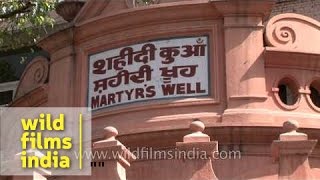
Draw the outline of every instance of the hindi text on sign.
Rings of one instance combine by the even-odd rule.
[[[209,94],[209,74],[208,69],[209,65],[208,44],[208,39],[205,35],[200,37],[191,37],[162,40],[153,41],[110,50],[89,56],[89,79],[88,104],[93,110],[128,103],[149,100],[162,99],[166,98],[189,97],[201,96]]]

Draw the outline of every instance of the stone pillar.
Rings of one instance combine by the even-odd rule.
[[[113,127],[105,127],[105,140],[98,141],[93,144],[93,153],[97,152],[99,153],[103,153],[106,155],[103,159],[101,156],[100,160],[96,155],[96,159],[92,160],[92,164],[99,165],[92,168],[92,179],[99,180],[126,180],[126,168],[130,167],[130,162],[136,158],[122,143],[115,139],[118,134],[118,130]]]
[[[316,144],[318,140],[308,140],[307,134],[297,132],[298,127],[298,123],[292,120],[284,123],[283,126],[286,131],[286,133],[281,134],[278,140],[273,141],[271,149],[275,162],[279,163],[279,179],[283,180],[286,179],[294,180],[305,179],[309,179],[307,180],[313,179],[309,163],[308,158]]]
[[[192,133],[187,135],[183,137],[183,142],[176,142],[177,149],[181,152],[181,151],[185,152],[186,156],[181,163],[181,167],[178,167],[184,170],[184,174],[180,174],[180,180],[212,180],[217,179],[213,170],[212,165],[212,161],[211,159],[214,154],[218,152],[218,141],[210,141],[210,137],[203,133],[205,127],[203,123],[199,120],[195,120],[195,121],[191,123],[190,128]]]
[[[48,86],[49,84],[48,95],[48,102],[47,106],[52,107],[68,107],[73,106],[73,93],[75,78],[75,55],[73,38],[74,34],[72,27],[69,27],[44,39],[37,44],[45,50],[50,53],[49,79]]]
[[[263,20],[268,13],[271,12],[273,1],[267,0],[242,0],[216,1],[212,0],[211,2],[224,18],[224,32],[226,75],[226,85],[228,105],[228,109],[241,108],[241,109],[262,108],[261,102],[267,99],[264,62],[263,54],[264,50],[263,33],[264,28],[263,24]]]

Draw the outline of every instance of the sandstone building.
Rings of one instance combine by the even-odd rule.
[[[102,159],[106,167],[94,168],[92,177],[54,177],[58,179],[113,179],[145,180],[149,179],[166,180],[253,179],[320,179],[320,153],[318,140],[320,136],[320,48],[317,43],[320,42],[320,25],[318,12],[314,11],[313,18],[296,13],[285,13],[284,4],[297,3],[292,1],[280,2],[274,6],[274,0],[239,0],[203,1],[165,0],[155,1],[152,5],[144,6],[129,0],[114,0],[108,1],[90,0],[85,3],[61,3],[57,10],[60,15],[69,21],[68,26],[42,39],[38,45],[48,53],[50,58],[37,57],[29,63],[20,80],[12,107],[91,107],[92,113],[93,148],[110,151],[114,148],[120,148],[127,156],[111,159]],[[194,148],[208,153],[208,158],[182,159],[161,159],[137,158],[129,151],[140,147],[146,147],[168,152],[174,149],[187,150]],[[214,158],[210,152],[241,152],[241,158]],[[315,7],[319,6],[318,1],[306,1],[306,6]],[[309,11],[303,11],[305,15],[309,15]],[[16,180],[22,177],[9,177]]]

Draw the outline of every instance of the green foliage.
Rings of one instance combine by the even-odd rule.
[[[53,28],[54,23],[54,19],[50,16],[50,12],[52,12],[59,0],[5,0],[0,2],[0,50],[12,49],[16,49],[21,47],[28,46],[33,44],[42,36]]]

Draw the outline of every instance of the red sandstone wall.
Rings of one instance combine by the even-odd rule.
[[[278,2],[274,7],[272,11],[271,16],[274,16],[278,14],[285,13],[296,13],[311,17],[319,21],[320,19],[320,0],[278,0]]]

